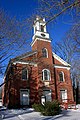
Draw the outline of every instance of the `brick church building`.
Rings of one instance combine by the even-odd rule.
[[[52,52],[51,44],[51,40],[50,39],[49,34],[46,30],[46,25],[45,19],[39,18],[41,17],[36,17],[36,19],[33,26],[34,28],[34,34],[32,39],[31,48],[32,46],[32,51],[21,55],[22,56],[18,56],[15,58],[11,59],[8,65],[5,73],[4,80],[5,84],[3,88],[3,95],[2,93],[3,104],[4,106],[15,107],[26,106],[30,106],[35,103],[42,103],[42,104],[47,101],[52,101],[56,99],[58,99],[61,103],[61,101],[66,102],[70,100],[73,101],[73,94],[72,85],[70,77],[70,65],[62,59],[59,56]]]

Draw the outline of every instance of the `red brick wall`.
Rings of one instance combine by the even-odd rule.
[[[40,84],[41,88],[40,88],[41,90],[44,86],[44,81],[42,81],[42,70],[44,69],[48,69],[50,71],[51,75],[51,80],[47,82],[49,82],[49,87],[48,85],[47,89],[51,89],[52,91],[52,99],[54,100],[56,95],[55,94],[55,89],[54,74],[53,65],[52,52],[51,43],[46,41],[38,40],[36,40],[36,41],[32,47],[32,50],[36,50],[36,48],[38,52],[37,56],[38,60],[38,77],[40,81],[41,85]],[[48,50],[48,58],[43,58],[42,55],[42,49],[45,48]]]
[[[54,63],[59,65],[63,65],[61,62],[54,58]]]
[[[68,93],[68,99],[74,100],[73,99],[72,85],[70,77],[70,71],[66,69],[60,68],[54,68],[53,64],[57,64],[62,65],[58,60],[54,59],[54,62],[52,56],[52,51],[50,42],[43,41],[37,40],[34,45],[33,44],[32,50],[36,50],[37,48],[37,54],[31,56],[26,58],[23,58],[23,60],[27,61],[36,62],[37,66],[31,65],[25,65],[19,64],[13,65],[13,75],[10,74],[10,71],[7,72],[8,75],[9,73],[8,80],[9,80],[8,85],[6,88],[6,96],[4,104],[8,104],[9,103],[13,106],[19,106],[20,104],[20,89],[26,89],[26,88],[30,90],[30,104],[32,105],[34,103],[39,103],[41,98],[41,96],[43,93],[43,88],[50,89],[51,89],[52,93],[52,100],[56,99],[56,93],[59,100],[60,100],[60,91],[63,87],[63,89],[67,89]],[[47,86],[45,86],[45,82],[46,81],[42,81],[42,71],[43,69],[47,69],[50,70],[51,76],[51,80],[46,82],[49,82],[49,85]],[[27,68],[29,72],[28,75],[29,75],[29,79],[27,80],[22,80],[22,70],[23,68]],[[48,58],[43,58],[42,55],[42,49],[45,48],[48,50]],[[64,76],[65,80],[64,82],[60,82],[59,79],[59,74],[62,70],[64,72]],[[9,97],[10,94],[10,99]],[[56,83],[56,87],[55,85]],[[7,89],[8,88],[10,89]]]
[[[60,100],[60,90],[65,89],[67,90],[67,95],[69,96],[67,96],[69,100],[75,101],[73,99],[73,93],[72,86],[72,82],[70,78],[70,71],[66,69],[60,68],[55,68],[56,78],[57,91],[58,95],[58,99]],[[62,71],[64,74],[64,81],[62,82],[60,82],[59,77],[59,73]]]
[[[15,73],[15,77],[16,83],[15,81],[15,86],[17,90],[18,94],[17,100],[19,100],[16,102],[20,103],[20,89],[29,89],[30,91],[30,95],[31,101],[30,99],[30,104],[32,104],[33,100],[35,103],[35,99],[37,102],[38,98],[34,99],[36,92],[38,88],[38,78],[37,71],[37,67],[35,67],[32,65],[27,65],[17,64],[16,66]],[[22,72],[21,72],[23,68],[27,68],[28,70],[28,80],[22,80]],[[19,76],[16,76],[17,75]]]
[[[37,50],[38,52],[38,57],[37,55],[38,59],[39,60],[45,61],[44,62],[49,64],[53,64],[52,57],[52,52],[51,43],[46,41],[38,40],[36,40],[36,41],[32,47],[32,50]],[[45,48],[48,50],[48,58],[44,58],[40,57],[42,56],[42,49]]]
[[[54,68],[55,73],[55,77],[56,83],[57,87],[56,85],[57,93],[58,95],[57,96],[60,101],[60,90],[62,89],[66,89],[67,91],[68,96],[67,96],[69,100],[70,100],[74,101],[73,97],[73,93],[72,82],[70,76],[70,70],[66,68],[60,68],[56,67],[58,68]],[[62,72],[64,73],[64,81],[62,82],[60,82],[59,77],[59,73]],[[64,65],[59,61],[54,58],[53,59],[53,63],[59,65],[66,66]]]

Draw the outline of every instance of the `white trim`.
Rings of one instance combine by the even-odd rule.
[[[26,80],[27,81],[29,77],[28,74],[28,69],[26,68],[22,68],[22,71],[25,70],[27,71],[27,79],[23,79],[22,77],[22,80]]]
[[[56,59],[63,64],[68,66],[72,66],[69,64],[57,55],[53,52],[52,53],[54,58]]]
[[[48,52],[47,48],[43,48],[42,51],[42,55],[43,53],[43,49],[47,50],[46,51],[47,57],[45,58],[48,58]],[[44,57],[44,56],[43,55],[43,57]]]
[[[12,63],[15,65],[18,63],[20,64],[24,64],[35,65],[33,66],[37,67],[37,64],[29,62],[23,62],[17,61]]]
[[[45,47],[44,49],[46,49],[47,55],[47,59],[48,57],[48,51]]]
[[[28,91],[29,93],[29,89],[25,89],[21,88],[20,91]]]
[[[44,39],[37,37],[33,40],[35,41],[32,41],[31,46],[32,47],[37,40],[49,42],[50,42],[52,41],[45,39],[47,38]]]
[[[61,89],[60,92],[61,97],[62,101],[63,102],[67,102],[68,94],[67,89]],[[64,95],[66,96],[63,96]],[[64,97],[65,97],[65,98],[64,99]]]
[[[70,70],[70,67],[68,66],[62,66],[54,65],[55,68],[60,68]]]
[[[63,79],[64,80],[59,82],[64,82],[65,80],[64,76],[64,72],[62,71],[61,71],[59,74],[59,80],[60,78],[60,74],[61,72]]]
[[[50,70],[46,69],[43,69],[42,71],[42,75],[43,79],[41,80],[46,81],[50,81],[51,79],[51,77]],[[48,73],[49,71],[48,80],[45,80],[44,77],[44,70],[46,70]]]

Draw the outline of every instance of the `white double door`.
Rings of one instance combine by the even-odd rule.
[[[20,104],[23,105],[29,105],[29,90],[20,90]]]

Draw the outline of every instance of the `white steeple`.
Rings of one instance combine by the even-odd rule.
[[[45,19],[38,16],[37,16],[35,21],[34,22],[34,26],[33,24],[34,30],[34,34],[32,40],[33,38],[31,46],[32,44],[33,46],[33,44],[37,39],[40,40],[45,40],[49,42],[50,42],[49,33],[47,33],[46,28],[46,24]]]
[[[34,29],[34,33],[35,35],[36,31],[46,32],[46,27],[45,23],[46,25],[45,19],[43,19],[38,16],[37,16],[35,21],[34,22],[34,26],[33,24]]]

